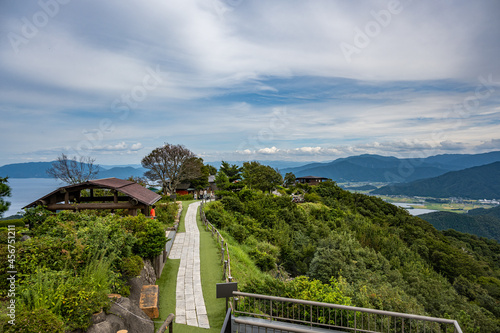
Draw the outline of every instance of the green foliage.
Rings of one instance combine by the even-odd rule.
[[[56,214],[49,214],[40,207],[27,212],[24,220],[30,222],[33,226],[30,239],[22,242],[17,239],[16,246],[16,267],[19,286],[16,290],[16,308],[27,313],[45,309],[64,321],[64,330],[86,329],[90,323],[91,315],[109,306],[108,293],[113,292],[128,295],[128,288],[124,277],[137,275],[144,266],[141,257],[152,257],[162,252],[166,241],[163,224],[157,220],[149,219],[142,215],[122,217],[115,215],[100,216],[89,211],[78,213],[66,211]],[[1,242],[0,247],[0,267],[8,267],[6,242]],[[7,291],[6,279],[3,269],[0,274],[0,295],[5,296]],[[21,230],[16,230],[16,237],[20,238]]]
[[[125,217],[120,220],[123,227],[124,228],[132,233],[136,239],[136,241],[132,248],[133,252],[134,253],[144,258],[152,258],[162,253],[166,242],[165,233],[161,222],[154,219],[149,219],[144,216],[140,215],[136,217]]]
[[[308,298],[321,302],[325,288],[335,282],[340,295],[349,299],[353,305],[384,310],[452,318],[463,321],[464,332],[497,332],[500,327],[498,307],[500,290],[500,248],[497,242],[452,231],[440,232],[420,218],[411,216],[405,210],[385,202],[378,198],[345,191],[331,181],[303,189],[293,188],[309,194],[312,202],[295,204],[288,195],[276,196],[247,188],[237,193],[229,193],[220,201],[208,204],[205,208],[207,218],[222,232],[229,234],[226,239],[236,239],[238,251],[244,251],[253,263],[245,265],[259,268],[261,272],[250,277],[242,273],[241,287],[243,291],[289,297]],[[312,289],[307,292],[291,292],[288,280],[291,276],[293,281],[303,281],[304,275],[308,275],[307,284]]]
[[[270,191],[283,183],[283,178],[279,172],[271,167],[263,165],[256,161],[250,162],[244,162],[242,170],[242,175],[244,179],[244,183],[251,188],[258,189],[264,191]]]
[[[0,228],[8,227],[9,225],[13,225],[17,227],[24,227],[25,225],[25,223],[23,219],[12,219],[8,220],[0,221]]]
[[[136,255],[130,257],[122,259],[121,269],[123,276],[128,277],[135,277],[139,275],[144,266],[144,263],[141,257],[140,257]]]
[[[288,187],[294,185],[296,180],[296,176],[291,172],[289,172],[285,174],[284,181],[284,186]]]
[[[156,212],[157,220],[161,222],[166,225],[173,225],[174,222],[177,215],[178,207],[177,203],[173,202],[161,202],[156,204]]]
[[[441,230],[453,229],[460,232],[467,233],[500,241],[500,218],[494,215],[490,215],[488,210],[477,210],[471,214],[461,214],[449,212],[435,212],[421,215],[420,217],[433,225],[436,229]]]
[[[219,172],[223,172],[228,178],[228,182],[231,183],[241,180],[242,174],[241,176],[242,168],[237,166],[238,165],[232,164],[232,165],[225,161],[222,161],[221,166],[219,170]]]
[[[25,223],[29,225],[30,229],[35,226],[40,224],[44,222],[46,218],[52,214],[51,212],[46,209],[42,206],[35,206],[37,207],[25,209],[27,210],[26,211],[23,217]]]
[[[188,194],[180,195],[178,193],[176,200],[181,201],[189,201],[194,200],[194,198],[192,194]]]
[[[0,218],[3,217],[3,213],[9,209],[10,204],[11,203],[4,200],[5,197],[10,197],[11,195],[11,189],[9,185],[7,184],[8,182],[8,177],[0,177]]]
[[[21,311],[16,316],[15,325],[7,325],[6,333],[38,333],[42,332],[61,333],[65,333],[63,320],[58,317],[48,309],[44,308],[36,308],[38,309]]]

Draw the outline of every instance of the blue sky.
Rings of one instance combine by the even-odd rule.
[[[91,156],[100,164],[138,164],[143,157],[165,142],[184,145],[206,161],[235,160],[268,160],[321,161],[367,153],[405,157],[416,157],[447,153],[477,153],[500,149],[500,1],[361,1],[353,2],[329,0],[303,1],[195,0],[103,1],[50,0],[30,1],[2,0],[0,6],[0,165],[32,161],[51,161],[61,154]]]

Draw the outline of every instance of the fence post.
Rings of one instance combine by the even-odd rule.
[[[227,270],[228,261],[226,260],[225,259],[224,264],[223,279],[226,280],[227,274],[226,272]]]

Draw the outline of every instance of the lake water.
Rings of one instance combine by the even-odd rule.
[[[435,210],[426,209],[416,208],[410,208],[413,206],[418,205],[420,204],[402,203],[391,203],[391,204],[407,209],[407,210],[411,215],[416,216],[428,213],[435,212],[437,211]]]
[[[4,217],[15,215],[17,212],[22,211],[22,207],[49,193],[66,184],[58,180],[51,178],[8,178],[8,184],[11,188],[11,197],[4,198],[4,200],[11,203],[8,211],[3,214]]]

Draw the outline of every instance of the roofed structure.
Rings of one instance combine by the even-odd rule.
[[[303,177],[297,177],[296,180],[297,183],[313,185],[316,185],[322,182],[328,181],[329,179],[330,178],[322,177],[310,176],[307,176]]]
[[[61,187],[29,204],[22,208],[28,208],[43,205],[50,211],[65,210],[102,209],[128,209],[130,215],[136,215],[138,209],[145,215],[149,215],[149,207],[161,199],[160,195],[134,182],[129,181],[116,178],[106,178],[104,179],[90,180],[82,183]],[[104,196],[95,196],[94,189],[103,189],[111,191],[112,195]],[[82,196],[82,190],[88,190],[88,196]]]

